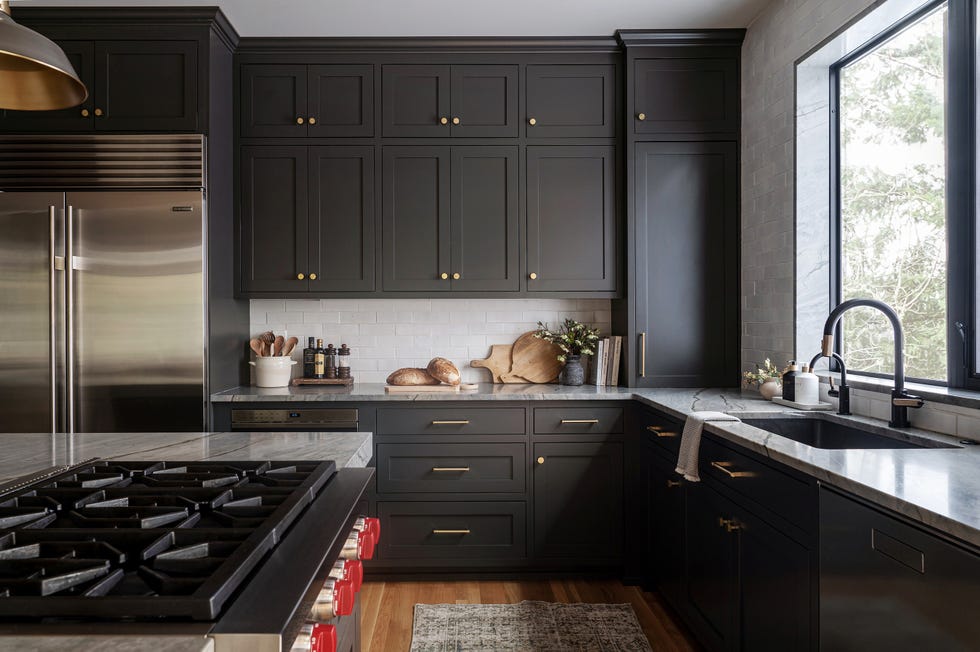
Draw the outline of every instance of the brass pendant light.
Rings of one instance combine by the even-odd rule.
[[[79,105],[87,98],[88,92],[63,51],[53,42],[40,34],[18,24],[10,16],[9,0],[0,0],[0,108],[37,111],[63,109]]]

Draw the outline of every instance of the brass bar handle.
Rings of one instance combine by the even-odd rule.
[[[568,424],[598,424],[600,419],[562,419],[559,423],[563,425]]]
[[[667,479],[666,484],[667,488],[674,488],[679,487],[683,484],[680,481],[668,480]]]
[[[725,473],[729,478],[740,478],[753,477],[757,474],[753,472],[747,471],[737,471],[729,470],[733,463],[729,462],[711,462],[710,465],[715,468]]]
[[[639,334],[640,338],[640,369],[639,374],[640,378],[645,377],[646,349],[646,332],[642,332]]]
[[[51,424],[51,433],[58,432],[57,388],[57,355],[58,351],[57,332],[57,316],[56,312],[57,300],[57,285],[56,281],[57,263],[56,240],[56,207],[52,204],[49,208],[49,335],[48,347],[49,351],[49,368]]]
[[[466,535],[471,533],[471,529],[433,529],[432,532],[433,535]]]
[[[432,467],[432,472],[466,472],[470,471],[470,467]]]
[[[430,425],[466,425],[471,422],[468,420],[433,420]]]
[[[678,433],[675,431],[664,431],[662,426],[647,426],[647,430],[656,434],[657,437],[664,438],[673,438],[678,436]]]
[[[75,313],[75,288],[74,259],[75,255],[74,236],[74,207],[70,204],[67,208],[65,246],[65,275],[66,297],[65,313],[66,349],[66,428],[68,433],[74,434],[76,421],[75,396],[75,330],[76,326]]]

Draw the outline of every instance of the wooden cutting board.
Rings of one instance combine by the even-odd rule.
[[[509,373],[501,374],[502,382],[509,383],[527,382],[538,383],[550,383],[555,382],[563,364],[556,359],[561,350],[557,346],[542,339],[535,337],[533,331],[523,334],[514,344],[511,351],[511,367]]]
[[[386,393],[416,393],[431,392],[458,393],[462,391],[471,391],[479,389],[477,384],[469,384],[451,385],[442,384],[438,385],[402,385],[396,386],[390,385],[386,385],[385,389]]]
[[[478,368],[486,368],[491,372],[494,383],[503,383],[502,375],[510,373],[511,367],[511,355],[513,345],[498,345],[496,344],[491,346],[491,352],[488,358],[480,360],[471,360],[470,366]],[[513,382],[527,382],[522,380]]]

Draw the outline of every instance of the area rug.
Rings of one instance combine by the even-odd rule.
[[[565,604],[536,601],[526,601],[516,604],[415,604],[411,652],[571,652],[575,651],[604,652],[622,651],[653,652],[630,604]]]

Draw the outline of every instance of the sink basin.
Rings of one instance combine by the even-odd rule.
[[[752,418],[742,419],[743,423],[753,426],[812,447],[824,449],[904,449],[957,448],[955,446],[924,438],[916,438],[912,441],[900,439],[817,417],[775,417],[773,418]]]

